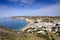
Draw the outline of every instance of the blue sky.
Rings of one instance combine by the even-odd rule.
[[[60,16],[60,0],[0,0],[0,17],[4,17],[13,16]]]

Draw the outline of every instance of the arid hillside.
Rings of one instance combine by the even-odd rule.
[[[0,26],[0,40],[60,40],[60,36],[57,35],[52,33],[46,32],[46,34],[36,34],[36,33],[32,31],[33,32],[29,32],[23,31],[25,32],[19,31],[17,31],[15,32],[2,26]],[[33,33],[35,34],[32,34]]]

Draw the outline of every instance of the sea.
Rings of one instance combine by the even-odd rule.
[[[0,25],[1,25],[7,28],[14,30],[20,30],[28,25],[28,22],[24,19],[16,19],[8,18],[4,17],[6,18],[0,18]]]

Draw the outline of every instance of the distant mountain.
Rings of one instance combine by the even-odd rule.
[[[34,19],[38,19],[38,18],[42,19],[46,18],[47,19],[51,19],[56,20],[57,18],[60,22],[60,16],[11,16],[10,18],[16,19],[25,18]]]

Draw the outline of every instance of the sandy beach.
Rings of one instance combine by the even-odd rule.
[[[22,28],[22,31],[26,30],[28,27],[29,29],[32,24],[31,22],[28,22],[28,25],[26,27]]]

